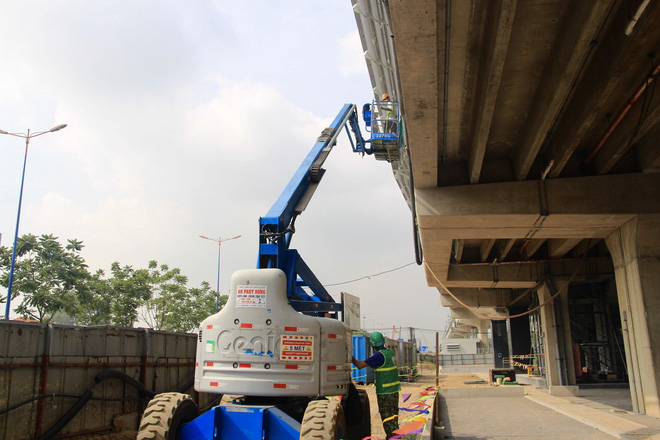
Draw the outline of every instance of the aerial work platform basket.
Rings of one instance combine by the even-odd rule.
[[[399,103],[395,101],[383,100],[385,101],[374,101],[370,104],[363,105],[363,117],[367,132],[371,132],[371,149],[376,159],[391,162],[400,160],[400,110]]]

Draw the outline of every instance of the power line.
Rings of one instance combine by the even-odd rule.
[[[374,274],[365,276],[355,279],[347,281],[337,283],[329,284],[325,284],[325,286],[334,286],[351,283],[354,282],[365,279],[371,279],[371,277],[375,277],[381,275],[399,270],[414,264],[416,264],[415,262],[411,262],[402,266]]]

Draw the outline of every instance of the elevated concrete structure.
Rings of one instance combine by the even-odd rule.
[[[589,373],[615,374],[622,379],[629,378],[634,410],[660,418],[660,321],[652,318],[660,313],[660,147],[660,93],[654,93],[660,70],[660,0],[611,0],[576,2],[568,0],[431,0],[411,2],[404,0],[352,0],[375,95],[386,92],[401,103],[404,124],[402,161],[393,164],[393,172],[414,217],[418,258],[425,266],[427,283],[438,288],[442,301],[458,319],[496,319],[515,310],[533,309],[543,329],[534,329],[544,340],[534,342],[547,358],[545,373],[550,386],[575,385],[584,367]],[[617,352],[625,352],[625,363]]]

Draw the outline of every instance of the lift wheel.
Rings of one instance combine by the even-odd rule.
[[[300,432],[300,440],[336,440],[343,439],[346,432],[346,426],[343,409],[339,400],[325,400],[316,400],[309,403],[304,414]]]
[[[179,427],[184,423],[190,422],[198,416],[198,408],[196,404],[189,395],[172,392],[170,393],[162,393],[155,396],[149,403],[140,422],[138,434],[136,440],[177,440],[177,432]]]

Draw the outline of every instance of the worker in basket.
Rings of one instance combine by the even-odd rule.
[[[353,355],[352,362],[356,368],[360,369],[370,367],[374,369],[374,373],[376,385],[376,392],[379,411],[382,420],[387,440],[394,435],[394,431],[398,429],[399,396],[400,386],[398,370],[394,360],[395,354],[393,350],[385,347],[385,339],[380,332],[373,332],[370,337],[370,344],[374,349],[374,354],[365,360],[357,360]]]
[[[392,105],[388,105],[383,102],[389,102],[390,98],[387,93],[383,93],[381,97],[381,105],[380,107],[382,115],[381,117],[384,119],[384,131],[387,132],[397,134],[397,122],[398,118],[396,113],[397,113]]]

